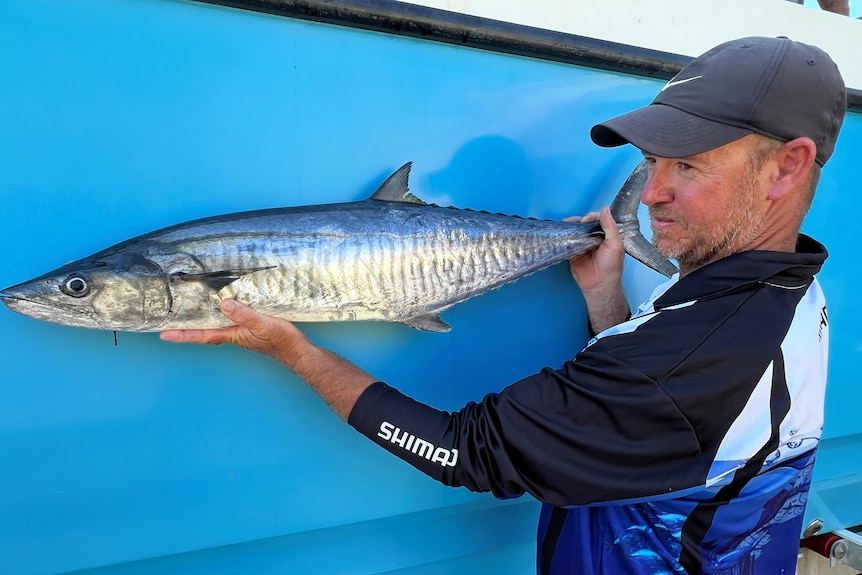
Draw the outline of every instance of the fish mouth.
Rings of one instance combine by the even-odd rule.
[[[7,287],[0,290],[0,300],[4,303],[11,301],[30,301],[27,297],[27,289],[21,284]],[[35,301],[30,303],[36,303]]]
[[[21,297],[14,294],[9,293],[5,290],[0,290],[0,301],[7,305],[9,301],[18,300],[23,298],[19,298]]]
[[[15,293],[8,291],[11,288],[7,288],[4,290],[0,290],[0,300],[8,309],[15,311],[19,311],[23,308],[28,307],[48,307],[37,301],[30,299],[19,293]]]
[[[83,327],[89,327],[92,322],[88,321],[89,317],[87,312],[83,310],[63,307],[59,311],[57,306],[39,300],[38,296],[34,298],[28,296],[27,292],[17,291],[17,285],[0,291],[0,301],[11,311],[33,318],[54,323],[63,323],[57,318],[73,319],[76,326]]]

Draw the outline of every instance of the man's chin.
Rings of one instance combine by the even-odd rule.
[[[661,235],[654,233],[651,242],[653,245],[662,256],[668,259],[677,259],[680,251],[678,246],[674,246],[665,238],[661,237]]]
[[[676,261],[679,268],[687,267],[691,264],[693,259],[696,259],[696,255],[690,249],[686,249],[686,246],[681,245],[677,242],[673,243],[667,241],[657,240],[653,238],[652,243],[658,252],[667,259]]]

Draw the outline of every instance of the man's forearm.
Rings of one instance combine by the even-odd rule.
[[[592,332],[596,334],[625,321],[631,317],[631,309],[621,284],[615,287],[583,294],[590,325]]]
[[[358,398],[366,388],[377,381],[374,377],[332,352],[321,348],[305,339],[302,344],[291,350],[290,355],[280,354],[275,358],[312,388],[329,406],[337,414],[346,421]]]
[[[630,309],[622,284],[622,277],[624,261],[624,249],[617,225],[613,218],[609,208],[605,208],[599,213],[592,213],[580,218],[569,220],[585,222],[599,220],[605,235],[605,239],[596,250],[582,254],[570,260],[570,267],[573,277],[580,287],[584,297],[591,329],[595,334],[629,319]]]

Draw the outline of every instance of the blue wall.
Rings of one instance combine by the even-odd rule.
[[[5,0],[0,5],[0,287],[12,285],[140,233],[197,217],[248,209],[363,199],[403,162],[414,160],[412,190],[430,202],[556,219],[606,205],[639,158],[635,149],[599,150],[588,139],[591,124],[649,101],[660,83],[546,62],[185,2],[162,0]],[[235,349],[169,345],[153,334],[112,334],[51,325],[0,310],[0,462],[0,573],[19,575],[94,569],[94,574],[171,573],[522,573],[532,571],[537,503],[526,499],[507,502],[441,486],[367,442],[342,423],[309,391],[275,363]],[[453,410],[546,365],[559,365],[578,350],[585,337],[581,298],[563,265],[448,310],[449,334],[428,334],[389,324],[307,324],[302,327],[312,337],[417,398]],[[834,345],[827,434],[837,442],[821,457],[830,489],[847,489],[858,465],[840,455],[856,448],[853,408],[862,398],[850,379],[860,363],[859,315],[850,287],[860,279],[854,256],[860,198],[848,183],[862,128],[859,116],[850,118],[806,229],[828,244],[834,255],[821,279],[831,299]],[[660,277],[632,262],[625,273],[633,301],[645,298]],[[835,520],[862,522],[861,509]]]

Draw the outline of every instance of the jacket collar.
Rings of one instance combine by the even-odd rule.
[[[772,284],[790,288],[807,285],[822,266],[828,255],[826,248],[820,243],[806,235],[800,234],[798,239],[796,253],[785,252],[754,250],[736,253],[699,268],[677,282],[655,301],[655,310],[725,293],[747,285],[768,281]]]

